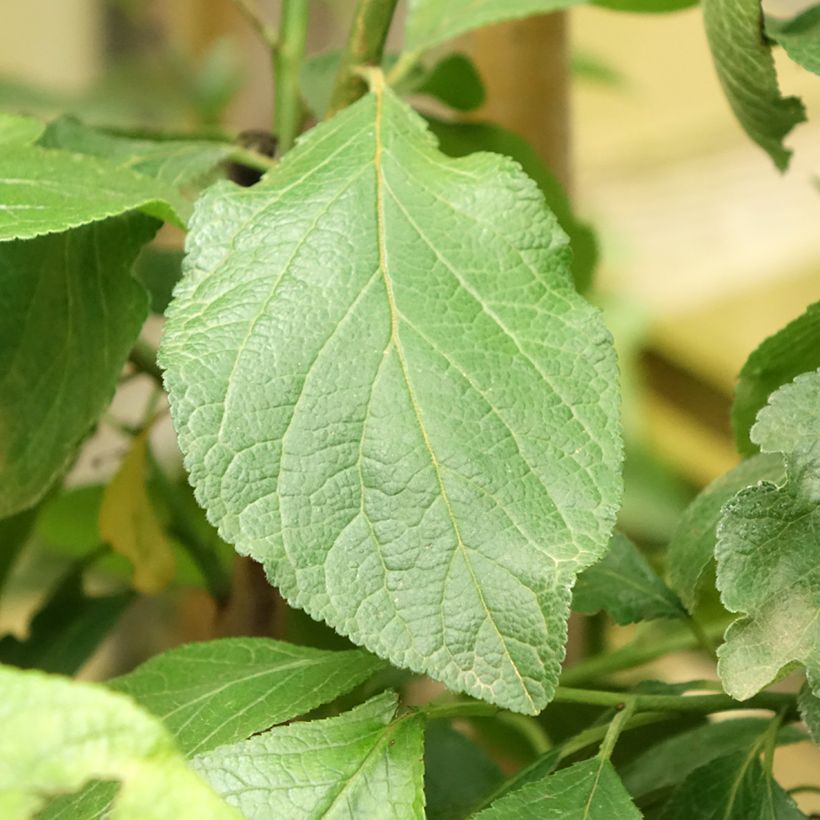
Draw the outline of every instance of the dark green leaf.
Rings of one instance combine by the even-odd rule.
[[[688,507],[681,518],[668,545],[666,563],[668,584],[679,596],[690,612],[696,608],[707,569],[712,565],[717,538],[716,531],[722,508],[738,491],[761,481],[780,481],[784,474],[783,457],[776,454],[758,454],[741,463],[706,487]]]
[[[170,308],[161,353],[176,429],[197,496],[226,540],[264,563],[269,576],[289,602],[398,665],[435,676],[451,687],[529,714],[543,709],[557,680],[574,575],[605,553],[620,495],[621,452],[616,364],[611,340],[598,312],[576,294],[569,279],[567,242],[535,185],[507,158],[484,154],[455,161],[438,152],[419,118],[378,82],[375,91],[312,131],[260,185],[246,190],[220,182],[199,201],[193,221],[185,274]]]
[[[609,550],[602,560],[583,572],[578,578],[573,593],[573,610],[590,614],[603,610],[607,611],[617,624],[626,624],[657,618],[677,618],[685,616],[685,611],[676,596],[660,579],[634,544],[617,531],[611,539]]]
[[[430,118],[428,122],[430,129],[438,140],[442,151],[452,157],[465,157],[476,152],[487,151],[507,156],[519,163],[527,175],[537,183],[550,209],[569,238],[572,251],[572,273],[578,292],[585,292],[591,284],[598,257],[597,239],[591,228],[573,213],[571,203],[560,184],[535,151],[523,138],[513,132],[489,123],[469,123],[447,122]]]
[[[360,650],[330,652],[259,638],[234,638],[189,644],[154,657],[129,674],[108,682],[111,688],[125,693],[163,720],[182,751],[188,755],[209,750],[223,743],[230,743],[303,714],[353,689],[382,665],[376,658]]]
[[[820,74],[820,5],[815,5],[789,20],[780,20],[770,17],[766,18],[766,34],[783,47],[792,60],[815,74]]]
[[[276,728],[247,740],[195,757],[192,764],[230,804],[237,807],[247,820],[332,818],[424,818],[422,747],[423,741],[423,719],[417,715],[393,720],[397,704],[396,695],[387,692],[337,717]]]
[[[498,785],[503,778],[501,770],[480,748],[463,734],[443,722],[434,721],[425,730],[424,761],[424,779],[426,802],[426,817],[430,820],[459,820],[468,816]]]
[[[23,511],[15,515],[0,520],[0,593],[2,593],[5,582],[13,568],[17,558],[25,545],[33,529],[35,521],[40,509],[35,507]]]
[[[759,412],[773,392],[800,374],[820,367],[820,302],[815,302],[804,313],[785,327],[762,342],[749,357],[740,372],[732,412],[732,421],[738,450],[746,455],[757,452],[757,446],[750,440],[749,433]]]
[[[76,230],[30,240],[0,243],[0,433],[3,443],[3,458],[0,462],[0,516],[10,515],[35,503],[64,471],[78,446],[112,398],[119,373],[148,313],[146,291],[128,273],[141,247],[153,236],[158,223],[138,214],[102,221]]]
[[[181,276],[181,268],[183,255],[181,251],[160,248],[150,245],[145,248],[138,258],[135,266],[134,273],[135,278],[143,284],[149,293],[151,304],[151,312],[162,315],[170,302],[174,288]]]
[[[452,108],[461,111],[469,111],[479,107],[485,101],[485,89],[481,78],[474,64],[465,54],[453,53],[445,57],[434,66],[412,90],[416,93],[424,94],[434,97]]]
[[[760,0],[703,0],[702,4],[707,37],[721,85],[738,120],[749,136],[769,154],[778,169],[786,170],[791,152],[784,147],[783,140],[795,125],[805,120],[804,108],[798,97],[781,97],[771,50],[763,35],[763,15]]]

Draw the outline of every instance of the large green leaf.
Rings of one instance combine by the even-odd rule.
[[[15,146],[0,152],[0,230],[0,242],[16,239],[25,239],[61,232],[138,209],[163,220],[182,224],[171,204],[176,200],[175,191],[159,181],[136,173],[98,158],[35,146]]]
[[[593,613],[606,610],[617,624],[626,624],[657,618],[677,618],[685,616],[685,611],[677,597],[661,580],[634,544],[617,531],[611,539],[609,550],[602,560],[585,571],[579,576],[573,592],[573,609],[580,612]]]
[[[598,560],[606,548],[621,490],[617,375],[611,340],[598,312],[573,292],[566,241],[535,187],[511,161],[485,153],[454,162],[439,153],[418,117],[377,80],[375,91],[313,131],[264,182],[249,191],[219,183],[199,201],[192,224],[186,270],[171,307],[161,350],[176,428],[198,498],[225,539],[264,563],[269,576],[291,603],[398,665],[430,674],[454,688],[522,712],[536,713],[550,700],[563,654],[571,585],[577,572]]]
[[[128,273],[142,245],[153,236],[158,223],[137,213],[107,220],[75,230],[30,240],[0,243],[0,439],[3,445],[0,460],[0,516],[7,516],[34,504],[68,465],[76,448],[111,400],[120,371],[147,315],[147,293]],[[0,164],[9,156],[0,152]]]
[[[11,820],[33,817],[49,794],[75,790],[94,777],[123,781],[110,815],[116,820],[192,820],[206,817],[210,820],[234,820],[240,816],[218,798],[186,764],[161,724],[125,697],[98,686],[33,672],[24,672],[0,666],[0,725],[0,815]]]
[[[780,44],[793,60],[808,70],[820,75],[820,4],[807,9],[793,19],[785,20],[779,20],[771,17],[766,19],[766,34]]]
[[[749,357],[740,372],[732,409],[732,422],[739,451],[748,455],[758,451],[748,435],[760,410],[774,391],[800,374],[820,367],[820,301],[808,306],[805,312],[779,331],[763,341]]]
[[[183,752],[189,755],[210,750],[221,744],[230,743],[306,713],[348,691],[365,680],[382,665],[381,661],[362,651],[329,652],[260,638],[232,638],[182,646],[151,659],[129,674],[108,682],[111,688],[129,695],[163,721]]]
[[[766,483],[742,491],[723,508],[716,549],[718,586],[725,608],[743,615],[727,629],[725,642],[720,648],[718,670],[727,693],[744,700],[771,682],[785,666],[795,663],[804,663],[813,692],[820,695],[820,564],[817,559],[817,535],[820,525],[820,370],[802,375],[773,394],[752,429],[750,438],[765,452],[780,452],[785,455],[787,476],[783,486]]]
[[[236,806],[247,820],[265,820],[276,817],[298,820],[302,818],[424,818],[422,745],[423,741],[423,718],[411,715],[393,720],[397,703],[396,695],[387,692],[340,716],[278,728],[244,741],[195,757],[192,764],[230,804]]]
[[[581,3],[586,0],[446,0],[410,0],[406,25],[406,47],[413,50],[429,48],[473,29],[494,23],[562,10]]]
[[[488,808],[476,815],[477,820],[555,820],[640,820],[641,816],[609,760],[591,758],[564,769],[543,779],[529,783],[499,799]]]
[[[750,749],[715,759],[692,772],[670,797],[659,816],[660,820],[797,820],[805,817],[788,794],[773,780],[760,761],[760,745],[756,744]]]
[[[731,470],[708,485],[692,502],[681,517],[668,545],[666,563],[668,584],[679,596],[689,611],[695,610],[708,568],[712,565],[717,538],[716,531],[723,505],[739,491],[761,481],[780,481],[784,472],[783,457],[776,454],[758,454],[741,463]]]
[[[702,4],[707,36],[719,79],[725,94],[737,118],[750,137],[768,153],[779,170],[787,168],[791,152],[784,147],[783,140],[793,127],[805,119],[804,107],[797,97],[781,97],[771,50],[763,35],[763,15],[760,0],[703,0]]]
[[[518,134],[491,123],[469,122],[450,122],[429,118],[428,123],[443,152],[453,157],[464,157],[476,152],[487,151],[507,156],[519,163],[527,175],[537,183],[543,194],[548,206],[569,238],[572,251],[571,268],[576,287],[581,292],[585,292],[591,284],[598,259],[597,239],[589,225],[578,218],[564,189],[530,144]]]

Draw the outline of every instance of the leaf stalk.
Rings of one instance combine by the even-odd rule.
[[[292,147],[301,129],[304,111],[300,94],[299,73],[305,51],[309,17],[308,0],[283,0],[281,11],[281,38],[278,46],[273,53],[275,80],[275,129],[279,142],[279,152],[283,154]]]

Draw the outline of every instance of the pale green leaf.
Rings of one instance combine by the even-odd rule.
[[[815,743],[820,744],[820,697],[814,695],[808,685],[804,685],[798,697],[798,703],[801,716],[808,729],[811,736]]]
[[[0,667],[0,725],[0,805],[8,808],[16,803],[20,809],[14,817],[31,818],[49,795],[73,791],[94,777],[123,781],[110,816],[115,820],[186,820],[239,818],[238,814],[219,799],[186,764],[161,724],[124,696],[107,691],[103,687],[49,675]]]
[[[766,19],[766,34],[783,47],[790,58],[803,67],[816,74],[820,74],[820,4],[807,9],[793,19],[785,20],[780,20],[770,17]]]
[[[592,758],[569,767],[540,780],[532,782],[506,795],[475,816],[477,820],[557,820],[639,820],[641,816],[612,765],[609,761]]]
[[[33,117],[0,112],[0,145],[4,150],[10,147],[28,145],[37,141],[45,129],[45,125],[39,120]]]
[[[450,687],[522,712],[537,713],[550,699],[563,654],[571,585],[576,574],[604,554],[621,491],[617,375],[611,340],[598,312],[575,294],[569,277],[566,241],[535,187],[511,161],[487,153],[454,162],[437,152],[420,119],[387,90],[379,89],[313,131],[261,185],[246,191],[224,183],[210,189],[196,207],[183,279],[177,289],[160,352],[176,427],[197,497],[225,539],[264,563],[270,578],[290,602],[397,665],[436,676]]]
[[[558,11],[580,4],[586,0],[446,0],[409,0],[406,27],[406,46],[410,51],[429,48],[473,29],[499,22]]]
[[[726,632],[725,642],[720,648],[718,670],[726,691],[738,699],[746,699],[771,682],[788,664],[803,663],[815,694],[820,692],[820,568],[817,558],[817,534],[820,529],[820,404],[820,371],[803,374],[773,394],[751,431],[751,439],[765,452],[783,452],[786,460],[786,482],[781,486],[765,483],[742,491],[724,507],[718,531],[717,557],[717,584],[725,608],[742,615]]]
[[[761,740],[770,724],[770,720],[761,718],[739,718],[708,723],[668,738],[652,746],[625,766],[621,773],[626,788],[637,799],[654,792],[680,784],[692,772],[716,759],[741,751],[746,751]],[[776,740],[779,745],[794,743],[805,739],[805,735],[794,727],[787,726],[780,729]]]
[[[135,210],[181,225],[181,221],[171,205],[177,199],[174,190],[157,180],[146,177],[98,158],[35,146],[13,146],[0,153],[0,242],[16,239],[28,239],[42,235],[61,232]]]
[[[188,755],[209,750],[221,744],[230,743],[301,715],[351,690],[383,665],[381,661],[360,650],[331,652],[259,638],[232,638],[182,646],[151,659],[132,672],[109,682],[111,688],[129,695],[164,722],[181,750]]]
[[[756,744],[750,749],[715,759],[692,772],[670,797],[659,816],[659,820],[797,820],[804,817],[792,799],[772,778],[760,761],[760,745]]]
[[[784,147],[783,140],[795,125],[805,120],[805,110],[797,97],[781,97],[773,57],[763,34],[763,15],[760,0],[703,0],[702,4],[707,37],[721,85],[738,120],[749,136],[769,154],[778,169],[783,170],[787,167],[791,152]]]
[[[617,624],[627,624],[657,618],[679,618],[685,616],[685,611],[676,596],[661,580],[634,544],[621,533],[615,532],[611,540],[608,552],[599,562],[583,572],[578,578],[573,593],[573,610],[590,614],[605,609]]]
[[[722,507],[739,491],[761,481],[777,482],[784,477],[783,457],[776,454],[758,454],[741,463],[731,470],[708,485],[692,502],[681,517],[668,545],[666,559],[667,583],[676,592],[690,612],[695,609],[708,569],[712,565],[717,538],[716,531]]]
[[[148,455],[148,435],[151,427],[146,427],[133,441],[118,470],[104,491],[99,514],[99,530],[102,540],[110,546],[114,552],[125,556],[134,567],[132,584],[137,591],[150,595],[158,593],[170,583],[175,574],[175,558],[170,543],[158,518],[147,489]]]
[[[128,273],[141,247],[153,236],[158,223],[138,214],[105,220],[73,231],[28,240],[0,243],[0,481],[0,516],[10,515],[35,503],[67,466],[79,444],[111,400],[122,367],[148,312],[146,291]]]
[[[378,696],[346,713],[329,719],[295,723],[195,757],[192,764],[231,805],[236,806],[247,820],[265,820],[278,817],[294,820],[316,818],[424,818],[423,771],[423,717],[410,715],[393,720],[397,703],[396,695],[388,692]]]
[[[749,357],[740,372],[732,409],[732,420],[737,446],[741,453],[750,454],[757,452],[757,448],[748,435],[760,410],[774,391],[800,374],[820,367],[820,301],[808,306],[805,312],[779,331],[763,341]]]

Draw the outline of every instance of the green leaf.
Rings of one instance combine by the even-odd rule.
[[[763,35],[763,15],[760,0],[703,0],[702,4],[707,37],[721,85],[738,120],[749,136],[769,154],[777,168],[782,171],[788,166],[791,152],[784,147],[783,140],[795,125],[805,120],[805,111],[798,97],[781,97],[771,50]]]
[[[583,0],[449,0],[445,2],[438,0],[410,0],[407,16],[405,41],[408,50],[420,50],[429,48],[473,29],[499,22],[558,11],[580,4]]]
[[[660,820],[796,820],[804,817],[792,799],[772,778],[760,762],[760,746],[756,744],[752,749],[717,758],[692,772],[670,797],[659,816]]]
[[[467,816],[490,795],[503,779],[500,768],[480,748],[463,734],[441,721],[434,721],[427,726],[425,733],[424,758],[424,779],[426,802],[426,817],[430,820],[458,820]]]
[[[42,134],[45,128],[44,124],[39,120],[33,117],[0,112],[0,145],[5,149],[14,146],[24,146],[36,142]]]
[[[716,759],[746,750],[760,742],[770,724],[770,719],[754,718],[738,718],[706,724],[684,732],[653,745],[623,768],[621,774],[626,788],[637,799],[652,793],[678,785],[697,769],[706,766]],[[777,736],[777,744],[786,744],[798,742],[804,739],[803,733],[793,727],[782,727]]]
[[[718,670],[726,691],[738,699],[746,699],[771,682],[785,666],[798,662],[806,665],[808,678],[815,694],[820,693],[820,566],[817,560],[817,533],[820,529],[820,455],[820,371],[804,374],[772,394],[751,432],[751,439],[765,452],[783,452],[786,460],[786,482],[781,486],[765,483],[742,491],[723,508],[716,549],[718,586],[724,606],[730,611],[743,614],[727,630],[724,643],[720,648]]]
[[[32,532],[39,511],[37,507],[31,508],[12,516],[0,520],[0,594],[9,575],[12,571],[19,555],[25,546]]]
[[[808,729],[811,736],[815,743],[820,744],[820,698],[814,695],[806,683],[801,690],[798,697],[798,704],[801,716]]]
[[[610,542],[609,551],[599,562],[583,572],[578,578],[573,593],[573,607],[575,611],[592,614],[605,609],[616,623],[623,625],[656,618],[679,618],[685,616],[685,611],[676,596],[661,580],[634,544],[620,532],[615,532]]]
[[[563,188],[532,147],[523,138],[511,131],[490,123],[475,123],[447,122],[430,118],[427,123],[438,140],[442,151],[452,157],[464,157],[480,151],[489,151],[507,156],[519,163],[527,175],[537,183],[543,194],[548,206],[569,238],[572,251],[572,272],[576,287],[581,292],[585,292],[590,286],[598,259],[598,250],[596,237],[589,225],[578,219]]]
[[[87,561],[71,568],[41,609],[37,613],[31,623],[28,637],[22,641],[10,635],[0,639],[0,662],[24,668],[37,668],[43,671],[71,675],[76,673],[97,648],[117,622],[134,596],[129,592],[98,596],[85,595],[83,588],[83,575]]]
[[[174,191],[158,181],[97,158],[34,146],[13,146],[0,153],[0,200],[4,204],[0,214],[0,242],[16,239],[28,239],[46,234],[54,234],[136,210],[181,226],[182,222],[170,204],[177,199]]]
[[[522,712],[536,713],[550,700],[562,660],[571,587],[575,574],[598,559],[606,549],[621,490],[617,375],[611,340],[598,312],[573,292],[565,238],[545,207],[540,193],[511,161],[487,154],[453,162],[437,151],[419,118],[377,82],[377,90],[310,133],[263,183],[250,190],[219,183],[200,200],[193,219],[186,270],[170,308],[161,353],[176,429],[196,493],[223,538],[264,563],[269,577],[290,602],[397,665],[433,675],[450,687]]]
[[[383,665],[379,660],[359,650],[330,652],[259,638],[233,638],[186,645],[154,657],[129,674],[109,681],[111,688],[129,695],[164,722],[180,748],[187,755],[210,750],[221,744],[230,743],[303,714],[351,690]]]
[[[226,820],[240,816],[219,799],[185,763],[160,723],[123,696],[109,692],[102,687],[35,672],[24,672],[0,666],[0,724],[0,806],[16,806],[15,818],[32,818],[49,794],[76,790],[92,777],[123,781],[111,814],[113,820],[144,820],[148,818],[165,818]]]
[[[133,441],[118,470],[104,491],[99,513],[99,530],[101,538],[117,553],[125,556],[134,566],[132,584],[136,590],[148,595],[156,594],[171,582],[175,574],[175,557],[148,493],[146,482],[148,470],[148,435],[151,427],[146,427]]]
[[[619,11],[643,13],[660,13],[676,11],[697,5],[698,0],[593,0],[593,4],[599,6],[613,10]]]
[[[732,421],[738,450],[743,454],[747,455],[757,452],[757,448],[750,438],[749,433],[760,410],[774,391],[800,374],[820,367],[820,301],[808,306],[804,313],[785,327],[762,342],[749,357],[740,372],[732,409]]]
[[[424,818],[422,745],[423,741],[423,719],[419,715],[393,719],[397,704],[396,695],[387,692],[340,716],[273,729],[251,739],[195,757],[192,764],[230,804],[236,806],[247,820],[281,817],[296,820],[300,818],[364,818],[373,817]]]
[[[816,74],[820,74],[820,5],[814,5],[790,20],[780,20],[770,17],[766,17],[766,34],[783,47],[790,58],[803,67]]]
[[[10,515],[36,503],[66,468],[78,446],[112,398],[119,374],[147,314],[147,299],[144,289],[128,273],[142,245],[153,236],[158,223],[139,214],[102,221],[76,230],[30,240],[0,243],[0,436],[3,442],[3,456],[0,460],[0,516]],[[0,164],[10,155],[0,152]]]
[[[441,60],[411,89],[415,93],[428,95],[459,111],[470,111],[482,105],[485,99],[486,93],[481,77],[469,56],[459,53],[451,53]]]
[[[540,780],[529,783],[499,799],[488,808],[476,814],[476,820],[556,820],[640,820],[641,815],[628,794],[611,763],[607,760],[590,758]]]
[[[734,468],[708,485],[692,502],[682,515],[668,544],[666,557],[667,583],[677,594],[691,613],[696,608],[708,568],[712,565],[717,539],[716,531],[724,504],[734,497],[737,492],[761,481],[778,482],[784,477],[783,457],[776,454],[758,454],[739,464]]]
[[[144,285],[150,296],[151,306],[151,312],[158,314],[163,314],[171,300],[174,287],[181,277],[181,268],[183,255],[181,251],[155,247],[151,245],[146,247],[137,259],[134,270],[134,277]]]

